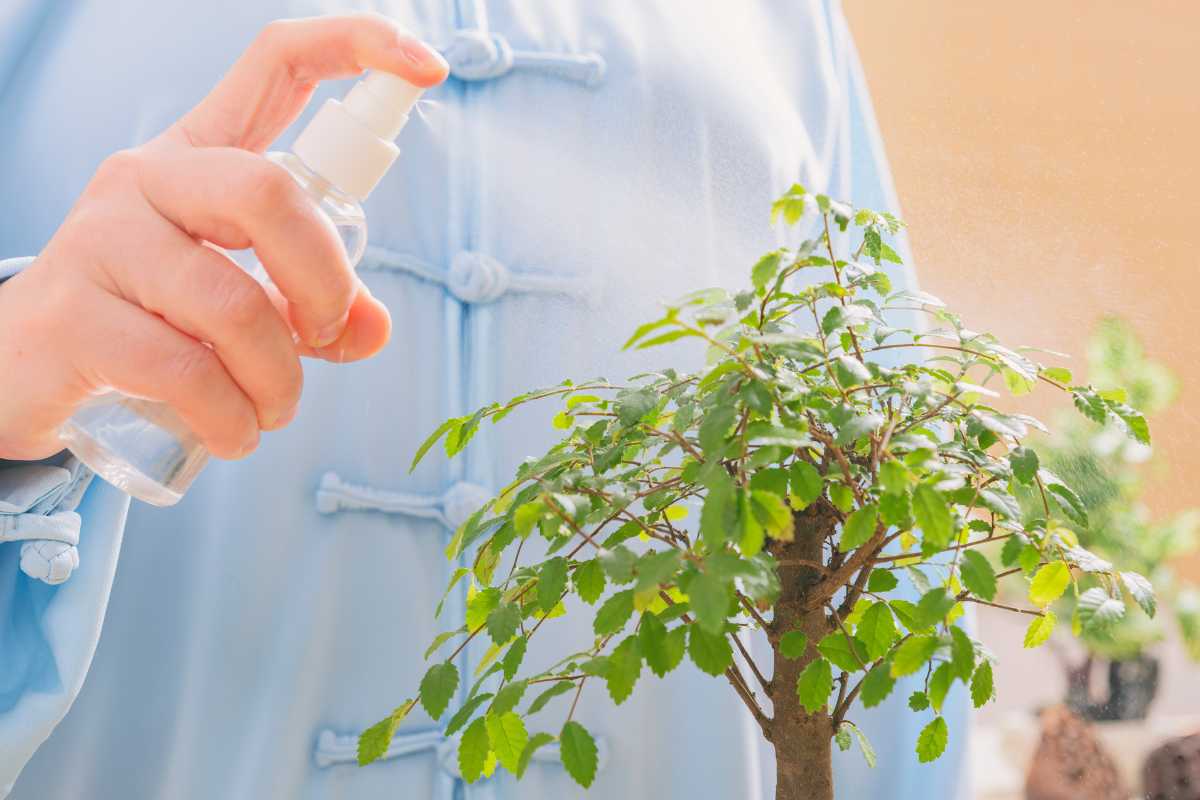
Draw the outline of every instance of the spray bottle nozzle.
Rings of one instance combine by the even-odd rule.
[[[359,199],[365,198],[395,159],[399,152],[393,142],[408,121],[410,111],[424,90],[395,75],[373,70],[352,88],[343,101],[328,100],[296,139],[292,150],[312,170],[343,191]]]
[[[408,120],[408,115],[424,90],[395,75],[379,71],[372,71],[352,88],[344,100],[346,110],[365,124],[380,138],[390,140],[395,138]]]

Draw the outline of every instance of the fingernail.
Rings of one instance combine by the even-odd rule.
[[[403,52],[410,61],[419,66],[448,68],[448,64],[443,56],[429,44],[417,39],[404,39],[402,46]]]
[[[334,363],[344,363],[346,359],[346,346],[343,344],[336,347],[323,348],[317,351],[317,355],[324,360]]]
[[[298,404],[284,413],[274,422],[273,427],[276,429],[284,427],[292,422],[296,416],[298,411]]]
[[[260,436],[256,433],[253,438],[253,440],[242,448],[237,458],[244,458],[248,456],[256,450],[260,441]]]
[[[349,314],[348,310],[338,321],[327,326],[319,330],[310,345],[315,348],[321,348],[337,340],[342,334],[345,329]]]

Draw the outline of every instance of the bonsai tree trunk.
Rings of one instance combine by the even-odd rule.
[[[781,594],[769,632],[774,651],[774,665],[770,694],[774,716],[766,735],[774,745],[776,756],[776,800],[833,800],[832,752],[833,722],[827,708],[809,715],[800,703],[796,690],[798,676],[817,656],[815,644],[831,631],[833,625],[821,604],[809,610],[809,590],[820,578],[820,572],[797,562],[824,563],[823,543],[837,523],[836,511],[823,500],[795,515],[795,541],[788,543],[776,543],[770,548],[780,563]],[[779,650],[779,638],[793,629],[805,632],[809,645],[801,659],[785,659]]]

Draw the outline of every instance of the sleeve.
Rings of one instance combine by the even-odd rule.
[[[66,714],[82,686],[98,642],[116,566],[130,498],[102,481],[94,481],[91,471],[67,453],[39,462],[0,461],[0,799],[7,796],[26,762]],[[3,281],[31,262],[32,258],[0,260],[0,292]]]
[[[0,260],[0,283],[11,277],[29,264],[33,262],[35,257],[23,257]]]

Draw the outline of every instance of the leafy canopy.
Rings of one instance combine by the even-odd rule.
[[[951,734],[940,710],[954,683],[964,684],[977,706],[994,697],[993,657],[957,624],[965,602],[994,603],[1002,579],[1023,582],[1029,647],[1043,643],[1057,625],[1050,607],[1088,573],[1093,594],[1079,600],[1097,625],[1123,612],[1128,595],[1152,611],[1148,583],[1083,550],[1073,530],[1087,523],[1085,505],[1023,442],[1038,420],[994,406],[995,384],[1018,398],[1040,383],[1068,393],[1083,415],[1148,442],[1146,421],[1121,395],[1075,384],[1070,373],[964,326],[939,300],[922,292],[894,291],[886,269],[901,262],[890,241],[903,227],[892,215],[854,208],[796,185],[774,204],[773,214],[790,225],[813,220],[818,234],[797,247],[774,250],[754,264],[746,291],[707,289],[687,294],[630,336],[626,349],[693,340],[707,350],[707,364],[695,373],[665,367],[618,383],[600,379],[539,389],[446,422],[419,448],[414,467],[440,439],[449,457],[462,451],[485,420],[500,421],[516,407],[540,399],[562,403],[552,419],[562,438],[544,453],[521,464],[512,482],[456,531],[446,555],[460,565],[450,585],[468,581],[467,610],[429,649],[435,662],[420,686],[419,702],[434,719],[443,718],[454,696],[466,696],[447,722],[447,733],[463,730],[459,765],[469,780],[500,766],[521,775],[536,749],[557,742],[565,768],[583,787],[592,784],[597,768],[597,743],[573,713],[584,687],[600,683],[618,705],[640,687],[647,672],[663,677],[685,662],[727,680],[770,737],[790,720],[768,717],[763,699],[797,717],[829,719],[830,736],[844,749],[855,740],[872,763],[871,745],[847,717],[855,703],[879,705],[905,676],[917,676],[909,706],[929,720],[913,745],[921,762],[940,757]],[[595,639],[551,664],[525,664],[528,640],[562,616],[590,620]],[[735,634],[759,629],[795,671],[768,679]],[[360,761],[376,758],[415,699],[362,735]],[[463,695],[454,662],[469,640],[492,642]],[[1032,491],[1039,513],[1023,515],[1013,490]],[[540,714],[554,706],[559,722],[540,732]],[[896,320],[923,317],[921,326],[902,327]]]

